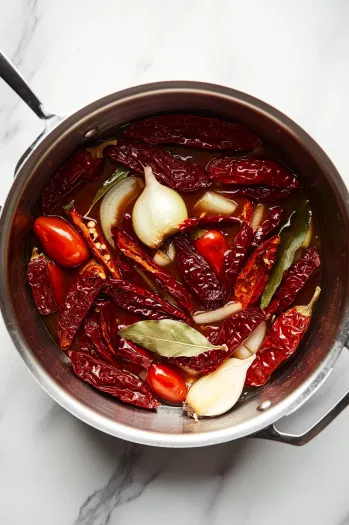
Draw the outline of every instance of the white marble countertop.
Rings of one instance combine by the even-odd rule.
[[[344,178],[349,182],[348,138],[349,94],[349,3],[342,0],[247,1],[227,0],[163,0],[71,0],[1,0],[0,48],[13,60],[47,107],[58,113],[68,113],[106,94],[129,86],[158,80],[179,79],[201,80],[231,86],[259,97],[287,114],[307,130],[332,158]],[[277,443],[248,439],[203,449],[187,450],[156,449],[127,443],[103,434],[83,424],[53,402],[39,387],[24,367],[1,321],[0,334],[0,525],[128,525],[132,523],[178,525],[214,524],[305,525],[349,525],[349,446],[349,410],[344,411],[318,438],[304,448],[295,448]],[[41,130],[41,123],[5,84],[0,80],[0,202],[4,200],[12,181],[14,167],[21,154]],[[311,414],[321,413],[331,391],[330,385],[312,404]]]

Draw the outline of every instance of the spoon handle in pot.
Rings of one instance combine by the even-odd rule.
[[[41,102],[13,64],[7,58],[1,51],[0,54],[0,76],[22,99],[40,119],[45,120],[49,119],[55,115],[53,115],[45,110]]]

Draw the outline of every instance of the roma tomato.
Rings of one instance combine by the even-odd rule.
[[[187,394],[187,387],[183,378],[175,369],[167,365],[158,363],[153,363],[148,370],[147,382],[154,393],[167,402],[173,404],[179,404],[185,401]]]
[[[224,258],[224,253],[229,249],[227,239],[220,231],[216,230],[208,230],[199,238],[195,240],[193,244],[200,255],[206,260],[213,270],[218,277],[222,277]]]
[[[71,267],[77,266],[87,261],[90,256],[86,243],[72,226],[66,221],[59,217],[47,216],[43,216],[37,218],[34,222],[33,229],[34,233],[42,243],[44,250],[52,260],[64,266]]]

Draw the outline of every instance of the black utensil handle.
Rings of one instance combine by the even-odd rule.
[[[0,51],[0,76],[22,99],[39,118],[46,121],[56,115],[50,113],[45,110],[41,102],[16,68],[6,56]]]

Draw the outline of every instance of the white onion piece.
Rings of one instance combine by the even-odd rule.
[[[154,261],[158,266],[163,267],[164,267],[170,264],[171,262],[165,251],[161,250],[158,250],[155,254],[153,258]]]
[[[211,191],[207,191],[195,204],[194,209],[197,212],[205,212],[211,215],[218,215],[231,216],[234,212],[237,207],[237,203],[231,200],[226,198],[219,194]]]
[[[153,258],[154,262],[160,266],[162,267],[167,266],[172,263],[175,259],[176,253],[175,246],[173,242],[171,242],[165,250],[161,249],[158,250],[155,254]]]
[[[126,208],[128,206],[137,198],[144,188],[144,184],[142,180],[136,177],[132,176],[121,181],[106,193],[101,202],[100,211],[101,228],[108,243],[114,246],[114,242],[111,233],[111,228],[116,225],[122,214]]]
[[[233,357],[244,360],[245,359],[256,353],[262,344],[265,338],[267,331],[267,325],[265,321],[262,321],[259,325],[250,335],[233,353]]]
[[[234,358],[230,358],[225,361],[212,373],[202,377],[190,388],[184,405],[184,409],[188,415],[196,418],[199,416],[217,416],[223,414],[233,407],[240,397],[244,386],[247,371],[255,358],[255,354],[244,360]]]
[[[265,210],[265,206],[262,204],[258,204],[255,209],[252,217],[250,225],[252,229],[252,230],[256,230],[260,225],[262,221]]]
[[[218,309],[210,311],[205,312],[201,312],[193,316],[193,319],[196,324],[207,324],[216,322],[224,320],[231,316],[233,314],[241,310],[243,306],[238,302],[231,302]]]
[[[150,167],[146,166],[144,170],[146,187],[137,200],[133,209],[132,216],[133,226],[136,234],[143,243],[152,248],[156,248],[160,246],[166,237],[178,231],[178,227],[188,216],[186,205],[179,193],[172,189],[159,183],[156,179]]]

